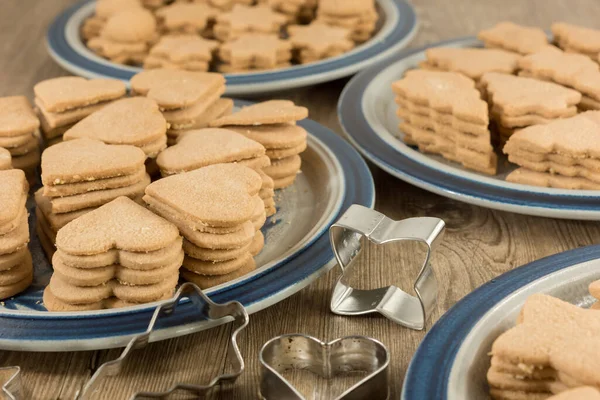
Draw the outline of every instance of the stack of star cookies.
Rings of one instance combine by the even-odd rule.
[[[110,17],[102,28],[99,36],[92,38],[87,42],[87,46],[93,51],[102,57],[109,59],[110,61],[122,64],[142,64],[147,55],[150,46],[157,38],[157,29],[155,17],[150,11],[140,8],[131,8],[116,13]]]
[[[595,190],[600,189],[600,126],[600,111],[588,111],[569,118],[559,119],[543,125],[535,125],[517,131],[509,139],[503,150],[508,156],[509,161],[521,166],[507,176],[506,181],[531,185],[569,189]]]
[[[175,144],[179,136],[187,130],[206,127],[210,121],[230,113],[233,107],[233,102],[229,99],[222,99],[221,95],[225,92],[225,80],[222,75],[215,73],[206,73],[164,69],[142,71],[131,78],[131,89],[137,94],[143,95],[157,102],[169,126],[167,133],[169,145]]]
[[[177,144],[163,151],[157,158],[157,163],[161,171],[162,177],[190,171],[210,165],[222,163],[237,163],[253,169],[260,174],[263,182],[259,194],[265,205],[265,211],[268,217],[276,213],[274,197],[274,182],[262,170],[270,165],[270,159],[265,154],[265,147],[257,142],[247,138],[241,134],[230,130],[224,129],[208,128],[210,129],[190,130],[180,137]]]
[[[280,39],[278,35],[274,34],[254,33],[245,33],[237,38],[223,44],[219,50],[219,58],[223,63],[218,66],[219,71],[226,73],[262,70],[281,68],[289,66],[292,56],[292,45],[288,40]]]
[[[291,101],[283,100],[273,100],[244,107],[239,111],[211,122],[212,127],[224,127],[242,134],[248,138],[258,142],[266,148],[266,155],[271,159],[271,165],[264,168],[264,172],[273,179],[275,189],[285,188],[293,184],[301,167],[301,159],[300,155],[307,147],[307,131],[295,124],[308,116],[308,109],[297,106]]]
[[[310,21],[314,19],[317,6],[317,0],[259,0],[258,4],[263,3],[268,4],[273,10],[285,15],[290,23],[301,23]]]
[[[246,166],[230,163],[212,165],[189,172],[170,176],[156,181],[147,187],[144,199],[150,209],[176,225],[184,238],[183,248],[186,254],[181,275],[187,280],[195,283],[202,288],[208,288],[237,278],[255,269],[256,265],[253,256],[259,253],[264,245],[264,238],[260,230],[266,219],[264,204],[259,195],[262,184],[262,180],[259,174]]]
[[[80,217],[63,227],[58,233],[56,241],[57,250],[52,259],[54,272],[43,294],[44,304],[49,311],[78,311],[129,306],[165,299],[171,297],[179,279],[179,269],[183,260],[182,242],[177,227],[126,197],[120,197],[105,205]]]
[[[351,40],[352,30],[343,27],[331,26],[319,21],[315,21],[308,25],[292,25],[287,28],[289,39],[295,51],[295,61],[302,64],[314,62],[324,59],[337,56],[351,50],[356,44]]]
[[[219,12],[220,11],[206,3],[192,3],[178,2],[162,8],[156,11],[156,15],[158,19],[159,30],[164,33],[171,34],[179,34],[183,33],[200,35],[211,29]]]
[[[255,0],[208,0],[208,3],[212,6],[222,11],[229,11],[237,4],[246,5],[248,6],[254,4]],[[196,0],[191,0],[191,1],[198,1]],[[190,0],[185,0],[186,1],[190,1]],[[205,0],[200,0],[203,1]]]
[[[490,108],[490,113],[499,134],[500,142],[505,143],[515,130],[538,124],[544,124],[559,118],[573,117],[577,112],[577,105],[581,100],[581,93],[550,82],[529,78],[497,73],[487,73],[481,78],[480,86],[485,92]]]
[[[0,147],[7,149],[12,158],[12,167],[24,170],[29,177],[35,176],[35,170],[39,163],[40,156],[38,130],[40,124],[28,100],[23,96],[0,97]]]
[[[76,123],[94,112],[99,110],[112,101],[123,97],[126,93],[126,86],[122,81],[109,79],[88,79],[77,77],[61,77],[42,81],[34,86],[35,103],[41,123],[42,133],[47,146],[60,142],[64,133]]]
[[[582,110],[600,110],[600,68],[598,64],[585,55],[572,53],[566,53],[555,47],[548,46],[537,52],[523,57],[519,61],[520,70],[519,75],[537,79],[550,81],[579,91],[582,95],[582,99],[578,106]]]
[[[121,196],[126,196],[140,201],[146,187],[151,181],[146,172],[145,165],[146,154],[137,147],[125,145],[107,145],[98,140],[88,139],[77,139],[57,144],[47,149],[42,156],[42,170],[41,179],[44,186],[36,192],[36,211],[39,236],[47,255],[52,256],[57,232],[69,222]]]
[[[597,337],[600,333],[600,313],[596,310],[584,309],[556,298],[542,294],[534,294],[527,299],[518,317],[517,325],[503,333],[494,342],[491,349],[491,366],[487,374],[487,379],[490,389],[490,394],[493,399],[549,399],[552,394],[566,393],[556,399],[595,399],[598,395],[599,372],[596,367],[600,354]],[[575,392],[583,393],[583,397],[571,397],[568,392],[578,388]],[[596,389],[583,390],[587,385]]]
[[[196,35],[173,35],[163,36],[150,50],[149,55],[144,61],[144,69],[150,69],[159,68],[180,69],[192,71],[207,71],[213,58],[213,54],[218,46],[218,42],[211,40],[205,39]]]
[[[9,151],[1,147],[0,148],[0,170],[3,170],[12,169],[11,155]]]
[[[557,45],[566,52],[582,54],[597,62],[600,51],[600,30],[583,27],[562,22],[552,24],[551,29]]]
[[[525,55],[537,52],[548,45],[548,39],[546,34],[543,29],[518,25],[512,22],[504,21],[489,29],[483,30],[478,33],[478,39],[484,42],[486,48],[497,48]]]
[[[33,275],[32,258],[27,246],[29,239],[28,216],[26,208],[26,203],[29,186],[22,170],[12,170],[0,171],[0,217],[0,299],[5,299],[23,291],[32,283]]]
[[[216,23],[214,27],[214,36],[221,41],[227,41],[235,39],[246,33],[255,33],[278,34],[283,26],[287,21],[287,17],[274,11],[267,5],[259,5],[252,7],[239,4],[235,4],[231,11],[220,14],[216,17]]]
[[[351,30],[353,40],[358,43],[364,42],[371,37],[376,27],[378,16],[374,0],[319,0],[317,15],[317,20],[332,26],[337,26],[346,28]]]
[[[491,144],[491,137],[489,129],[488,105],[482,100],[473,80],[457,72],[443,72],[424,70],[411,70],[400,80],[393,83],[392,88],[396,95],[395,100],[399,107],[397,113],[402,119],[400,130],[405,133],[404,140],[407,144],[417,145],[421,151],[439,154],[449,160],[461,163],[464,167],[492,175],[496,173],[497,159]]]

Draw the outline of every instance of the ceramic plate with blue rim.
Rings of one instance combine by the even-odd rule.
[[[309,132],[307,149],[302,155],[303,161],[302,170],[293,186],[276,192],[277,214],[269,218],[263,230],[265,237],[265,248],[256,258],[257,270],[241,278],[207,290],[207,294],[216,302],[239,301],[252,313],[263,309],[288,297],[305,287],[334,265],[334,259],[326,230],[351,204],[361,204],[371,208],[374,203],[374,183],[366,163],[350,145],[330,130],[313,121],[305,120],[298,123]],[[34,282],[28,290],[0,304],[0,349],[35,351],[66,351],[98,349],[124,346],[132,336],[145,330],[156,305],[149,304],[121,309],[65,313],[48,313],[42,303],[42,293],[50,278],[52,269],[44,255],[33,228],[30,247],[34,260]],[[150,340],[155,341],[180,336],[215,326],[202,319],[189,301],[184,300],[175,313],[161,319]],[[35,226],[35,212],[30,212],[30,228]]]
[[[486,383],[486,373],[490,366],[489,352],[493,342],[501,333],[514,326],[518,315],[527,297],[535,293],[546,293],[582,307],[589,307],[595,300],[589,294],[587,285],[600,278],[600,245],[595,245],[565,252],[541,259],[506,273],[475,290],[452,307],[428,332],[411,361],[405,379],[401,400],[476,400],[489,398],[489,389]]]
[[[600,220],[600,191],[567,190],[537,187],[506,182],[504,177],[516,167],[508,163],[505,158],[499,157],[499,173],[492,177],[467,170],[455,163],[448,161],[437,155],[424,154],[402,142],[402,133],[398,128],[399,120],[396,114],[397,107],[391,87],[391,83],[401,78],[406,70],[414,68],[425,59],[425,48],[404,52],[364,71],[353,78],[344,89],[338,104],[338,112],[341,125],[351,141],[364,156],[389,173],[416,186],[435,193],[461,201],[485,207],[525,214],[558,218]],[[432,47],[479,47],[482,43],[472,37],[438,43]]]
[[[340,56],[314,63],[270,71],[250,73],[227,74],[227,95],[253,95],[317,84],[351,75],[371,65],[396,52],[408,44],[416,32],[417,28],[416,14],[411,6],[403,0],[377,0],[380,18],[377,31],[373,38],[349,52]],[[94,0],[83,0],[60,14],[50,26],[47,35],[48,51],[57,63],[74,74],[90,78],[115,78],[127,81],[135,74],[139,72],[140,68],[115,64],[98,56],[86,48],[80,37],[80,27],[84,20],[94,12],[95,4]]]

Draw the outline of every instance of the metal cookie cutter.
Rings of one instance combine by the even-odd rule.
[[[341,315],[359,315],[376,312],[401,325],[418,330],[424,329],[428,316],[435,305],[437,296],[437,283],[430,264],[430,258],[437,244],[441,241],[445,227],[444,221],[438,218],[422,217],[395,221],[376,211],[359,205],[352,205],[345,213],[330,229],[330,239],[335,256],[342,271],[334,289],[330,306],[333,313]],[[427,254],[414,285],[415,297],[408,294],[395,286],[391,286],[372,290],[360,290],[352,288],[349,283],[353,275],[353,262],[362,249],[361,237],[366,238],[377,245],[391,242],[408,240],[421,242],[427,244]]]
[[[389,356],[387,348],[380,342],[374,339],[362,336],[350,336],[338,339],[327,343],[310,336],[299,334],[290,334],[273,338],[264,345],[260,352],[261,374],[260,393],[262,398],[268,400],[302,400],[306,399],[281,375],[285,371],[295,369],[304,369],[328,379],[332,378],[343,373],[357,371],[370,373],[366,377],[339,396],[334,400],[384,400],[389,398],[388,372]]]
[[[20,400],[23,398],[22,385],[20,373],[20,367],[16,366],[11,366],[0,368],[0,373],[5,371],[10,374],[8,379],[2,386],[2,395],[0,398],[11,400]]]
[[[199,385],[180,383],[176,384],[164,392],[135,392],[130,399],[145,398],[161,398],[169,395],[178,390],[183,390],[195,395],[199,395],[211,389],[221,383],[234,383],[244,370],[244,362],[237,344],[237,335],[248,325],[249,319],[248,315],[242,304],[236,301],[223,304],[218,304],[209,299],[197,285],[188,282],[183,284],[172,299],[160,304],[156,309],[146,331],[134,337],[128,344],[119,358],[102,364],[79,394],[76,395],[76,400],[87,400],[93,392],[97,390],[103,377],[118,375],[126,359],[133,350],[143,348],[149,343],[149,339],[156,323],[160,316],[172,314],[182,298],[188,297],[209,320],[217,320],[223,318],[230,317],[238,326],[232,333],[228,350],[228,358],[233,368],[233,372],[214,377],[207,385]]]

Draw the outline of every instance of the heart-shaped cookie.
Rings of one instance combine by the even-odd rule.
[[[237,164],[216,164],[188,172],[171,176],[159,180],[151,184],[146,188],[144,200],[150,197],[169,206],[196,223],[217,227],[226,227],[239,225],[251,219],[255,210],[255,203],[253,197],[257,195],[262,185],[262,180],[259,174],[250,168]]]
[[[86,214],[64,226],[57,234],[56,245],[60,250],[73,255],[91,255],[103,253],[113,249],[135,252],[147,252],[159,250],[167,246],[178,238],[179,234],[177,227],[126,197],[121,197]]]
[[[42,168],[42,184],[47,185],[57,185],[111,178],[134,174],[143,166],[146,158],[145,153],[137,147],[128,145],[108,145],[99,140],[84,138],[59,143],[43,151],[41,164]]]
[[[387,348],[380,342],[374,339],[362,336],[348,336],[328,342],[324,342],[311,336],[299,334],[291,334],[277,337],[266,343],[261,350],[259,357],[262,372],[260,390],[261,398],[272,399],[277,398],[299,400],[305,399],[300,393],[282,374],[286,371],[297,369],[307,370],[326,379],[331,379],[340,374],[351,372],[361,372],[369,374],[357,383],[335,398],[335,400],[357,400],[367,398],[371,400],[387,400],[389,396],[388,369],[390,357]]]
[[[85,118],[66,131],[63,137],[64,141],[79,138],[88,138],[100,140],[108,144],[127,144],[139,146],[147,145],[163,139],[166,144],[166,137],[167,123],[154,100],[144,97],[135,97],[118,100]]]
[[[163,175],[170,175],[182,172],[189,171],[210,165],[220,163],[237,162],[243,160],[248,160],[265,155],[265,148],[259,143],[247,138],[243,135],[226,129],[202,129],[188,131],[178,142],[175,146],[170,147],[158,155],[157,162]]]
[[[271,100],[264,102],[255,104],[250,106],[244,107],[239,111],[230,115],[222,117],[215,121],[211,122],[211,127],[219,127],[229,125],[259,125],[268,124],[289,123],[304,119],[308,117],[308,108],[297,106],[291,101],[287,100]]]

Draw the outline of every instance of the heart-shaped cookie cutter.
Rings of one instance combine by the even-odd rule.
[[[160,316],[173,314],[181,299],[186,297],[211,321],[219,320],[225,318],[232,318],[237,327],[233,331],[228,348],[228,358],[234,371],[214,377],[208,384],[199,385],[184,383],[177,383],[163,392],[135,392],[129,400],[140,398],[161,398],[180,390],[196,395],[202,394],[221,383],[234,383],[244,370],[244,361],[237,344],[237,335],[249,324],[249,316],[242,304],[236,301],[220,304],[213,302],[197,285],[188,282],[181,285],[174,297],[160,304],[156,309],[146,331],[132,338],[118,359],[109,361],[101,365],[84,387],[76,396],[74,400],[87,400],[93,392],[98,390],[103,377],[117,375],[131,352],[136,349],[144,348],[148,343],[153,330]]]
[[[388,369],[390,356],[387,348],[380,342],[374,339],[362,336],[348,336],[328,342],[324,342],[311,336],[300,334],[290,334],[276,337],[267,342],[261,349],[259,357],[261,368],[260,394],[263,399],[270,400],[302,400],[306,399],[282,376],[282,372],[297,369],[307,370],[324,378],[329,379],[341,374],[356,371],[370,373],[334,400],[384,400],[389,398]]]
[[[376,211],[359,205],[352,205],[337,222],[330,227],[330,238],[332,247],[339,266],[342,272],[333,291],[330,307],[333,313],[348,316],[378,312],[394,322],[412,329],[423,330],[437,299],[437,282],[430,264],[430,257],[443,236],[445,224],[441,219],[429,217],[421,217],[395,221]],[[370,290],[361,290],[352,288],[349,283],[353,275],[354,261],[361,250],[363,237],[378,245],[399,241],[416,241],[426,244],[427,248],[425,259],[413,287],[417,297],[412,296],[395,286],[386,287]]]
[[[5,371],[11,373],[8,379],[2,386],[2,396],[0,397],[10,400],[21,400],[23,397],[22,385],[20,372],[21,372],[20,366],[11,366],[7,367],[0,368],[0,372]]]

